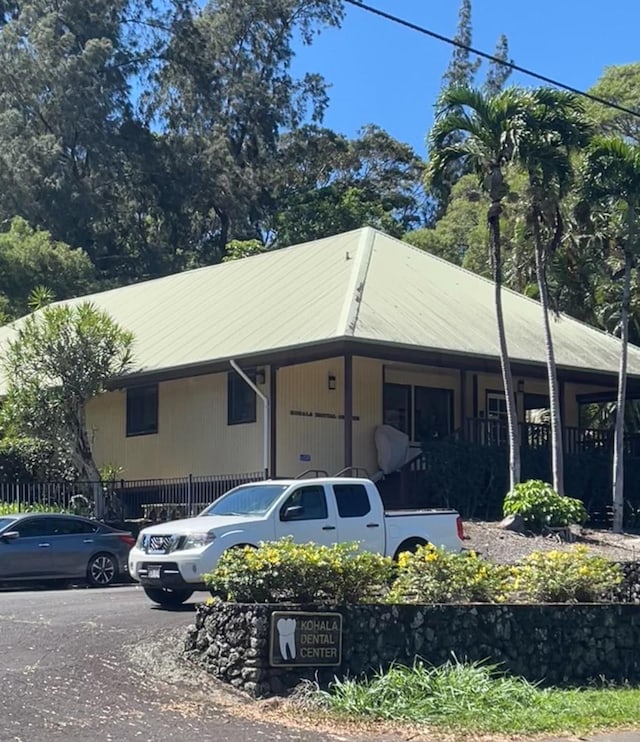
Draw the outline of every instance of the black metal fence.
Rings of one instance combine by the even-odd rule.
[[[50,511],[69,510],[82,514],[98,515],[108,520],[118,521],[136,519],[160,521],[195,515],[230,489],[241,484],[264,479],[264,472],[251,472],[242,474],[189,476],[169,479],[123,480],[108,482],[0,482],[0,515],[4,503],[19,512],[34,510]]]

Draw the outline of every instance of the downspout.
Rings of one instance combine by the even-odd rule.
[[[270,406],[268,398],[250,378],[238,365],[233,359],[230,359],[230,365],[262,401],[263,405],[263,467],[265,474],[265,478],[269,479],[269,471],[270,419]]]

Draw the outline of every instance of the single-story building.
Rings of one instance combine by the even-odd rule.
[[[97,462],[118,466],[127,481],[201,475],[265,472],[274,477],[292,477],[310,469],[335,473],[353,466],[372,475],[379,469],[374,433],[383,424],[404,431],[415,444],[453,435],[487,445],[505,445],[505,403],[500,368],[492,282],[372,228],[364,228],[317,241],[85,296],[134,334],[134,369],[113,382],[112,389],[91,402],[88,412]],[[620,340],[564,315],[552,321],[567,452],[608,433],[585,430],[581,422],[582,405],[615,398],[620,349]],[[536,411],[549,407],[541,311],[537,302],[505,289],[504,310],[523,445],[545,445],[549,436]],[[629,348],[629,391],[640,390],[640,348]]]

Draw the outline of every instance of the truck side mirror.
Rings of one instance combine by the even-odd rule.
[[[10,531],[3,533],[0,537],[2,541],[9,542],[18,538],[19,538],[19,534],[20,535],[18,531]]]
[[[297,505],[299,506],[290,506],[285,508],[281,515],[281,520],[286,521],[299,519],[303,516],[304,512],[304,507]]]

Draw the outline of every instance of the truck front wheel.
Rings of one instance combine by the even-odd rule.
[[[415,553],[415,552],[419,546],[424,546],[428,543],[423,539],[415,538],[405,540],[398,548],[394,556],[394,561],[397,561],[400,554],[406,552]]]
[[[182,590],[178,589],[174,590],[170,589],[143,586],[144,592],[150,600],[164,607],[176,607],[182,604],[191,597],[194,591],[187,589]]]

